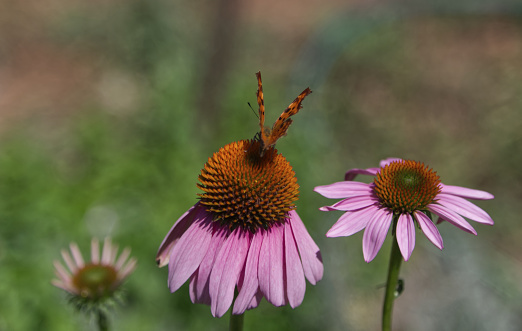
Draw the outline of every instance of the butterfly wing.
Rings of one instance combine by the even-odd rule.
[[[264,124],[265,118],[265,114],[264,99],[262,86],[261,73],[257,71],[256,75],[258,82],[257,98],[257,102],[259,107],[259,121],[261,138],[264,140],[265,137],[266,139]]]
[[[275,145],[278,139],[285,135],[288,129],[292,122],[291,116],[297,114],[302,107],[302,102],[306,96],[313,92],[308,88],[306,88],[284,111],[280,116],[273,126],[269,136],[268,137],[264,147],[265,149],[271,146]]]

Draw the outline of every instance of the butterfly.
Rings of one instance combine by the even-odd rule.
[[[261,143],[260,154],[262,157],[267,150],[275,145],[278,139],[286,135],[287,130],[293,121],[290,117],[298,113],[302,106],[301,104],[305,97],[311,93],[310,88],[306,88],[282,113],[273,125],[271,129],[264,126],[265,116],[265,111],[262,86],[261,73],[257,71],[256,76],[258,81],[257,100],[259,107],[259,119],[260,131],[258,136]]]

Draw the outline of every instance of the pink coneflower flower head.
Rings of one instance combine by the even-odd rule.
[[[161,244],[156,259],[160,267],[169,264],[168,283],[171,292],[178,290],[186,281],[190,281],[189,291],[192,302],[210,305],[212,316],[220,317],[233,305],[233,314],[243,314],[245,310],[257,307],[263,297],[276,306],[289,305],[294,308],[302,303],[305,292],[305,276],[312,285],[322,278],[323,270],[319,249],[310,236],[295,209],[299,188],[293,169],[285,158],[273,147],[279,136],[273,136],[270,132],[280,135],[288,129],[289,122],[283,122],[284,114],[295,114],[301,106],[301,101],[309,92],[308,88],[294,101],[280,118],[280,126],[274,125],[273,129],[263,131],[252,140],[243,140],[226,145],[208,159],[199,177],[200,201],[179,218]],[[258,72],[260,117],[264,121],[264,110],[260,75]],[[235,290],[238,294],[234,302]]]
[[[51,280],[53,285],[66,291],[72,295],[75,302],[81,307],[104,302],[105,300],[113,298],[115,293],[123,282],[134,270],[136,266],[136,261],[133,257],[129,259],[130,252],[130,248],[125,248],[120,256],[117,259],[118,247],[112,244],[109,238],[105,239],[102,253],[100,259],[100,249],[98,240],[94,237],[91,242],[91,261],[86,263],[76,243],[70,243],[70,253],[63,249],[61,253],[68,270],[58,261],[54,261],[55,272],[58,279]]]
[[[491,193],[462,187],[442,184],[437,173],[421,162],[397,159],[382,160],[379,168],[351,169],[345,175],[346,181],[316,187],[315,191],[328,198],[343,199],[333,205],[319,208],[324,211],[340,210],[345,212],[327,233],[327,237],[349,236],[364,229],[363,242],[363,254],[366,262],[372,261],[380,249],[392,224],[402,256],[407,261],[410,257],[415,245],[415,225],[418,225],[427,238],[439,249],[443,249],[443,240],[431,218],[432,214],[437,215],[440,221],[445,220],[463,230],[476,235],[476,231],[464,218],[493,226],[493,220],[485,211],[465,199],[485,200],[494,198]],[[373,182],[369,184],[352,181],[359,174],[375,176]]]

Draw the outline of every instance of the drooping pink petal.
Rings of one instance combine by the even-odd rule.
[[[477,206],[470,202],[464,199],[457,196],[448,194],[441,193],[437,195],[438,203],[448,208],[465,217],[480,223],[491,225],[495,224],[490,216],[483,210]]]
[[[415,211],[414,216],[420,226],[421,229],[426,236],[435,246],[441,250],[443,249],[443,240],[435,224],[434,225],[430,218],[423,213],[419,211]]]
[[[189,290],[191,293],[191,299],[194,303],[209,304],[211,303],[209,289],[210,276],[216,257],[228,234],[228,229],[221,227],[219,223],[213,222],[212,237],[210,245],[195,274],[196,274],[191,281]]]
[[[220,317],[224,315],[231,305],[234,298],[234,290],[241,271],[244,266],[250,243],[249,238],[250,233],[245,231],[240,228],[236,228],[228,237],[223,244],[216,258],[210,277],[209,289],[211,301],[211,312],[214,317]]]
[[[263,297],[263,294],[259,288],[258,290],[250,303],[247,308],[247,310],[249,310],[257,307],[261,301]]]
[[[259,256],[264,236],[262,230],[259,230],[253,235],[248,253],[244,270],[243,282],[242,283],[237,297],[234,303],[233,314],[242,314],[249,306],[259,289],[258,272]]]
[[[364,229],[367,225],[371,217],[375,212],[378,208],[375,206],[370,206],[370,207],[359,210],[352,212],[347,212],[342,215],[338,220],[330,229],[325,236],[329,237],[350,236]]]
[[[370,195],[372,190],[370,184],[363,183],[359,182],[345,181],[341,181],[343,182],[338,182],[328,185],[314,187],[314,191],[328,198],[336,199],[341,198],[346,198],[355,196],[366,195]]]
[[[360,169],[356,168],[350,170],[346,172],[345,177],[345,181],[350,181],[354,179],[358,175],[368,175],[375,176],[381,168],[374,168]]]
[[[269,230],[265,231],[262,245],[259,256],[259,268],[258,270],[259,286],[266,299],[275,306],[281,306],[285,304],[283,277],[283,228],[282,224],[277,226],[272,226]]]
[[[406,262],[409,259],[415,246],[415,228],[413,220],[409,213],[399,215],[396,230],[396,237],[399,248],[404,259]]]
[[[206,253],[210,244],[212,236],[212,224],[211,215],[204,210],[199,210],[195,217],[194,221],[183,235],[179,239],[176,245],[171,250],[169,266],[169,287],[172,292],[176,291],[183,283],[185,283],[198,267]]]
[[[199,211],[202,207],[199,202],[193,206],[178,219],[172,227],[166,236],[161,244],[157,253],[156,260],[160,268],[168,264],[169,260],[170,252],[172,248],[177,242],[181,236],[182,236],[193,221],[195,216]]]
[[[284,245],[285,253],[284,257],[286,277],[285,278],[286,283],[285,286],[287,300],[292,308],[299,306],[302,302],[304,298],[306,287],[305,279],[302,265],[297,248],[291,227],[289,222],[285,222],[284,229]]]
[[[320,208],[320,210],[325,211],[335,210],[344,211],[353,211],[361,209],[377,203],[378,202],[377,198],[371,195],[364,196],[358,196],[344,199],[338,202],[333,205]]]
[[[484,200],[493,199],[494,197],[492,194],[484,191],[467,188],[463,187],[440,184],[441,186],[441,193],[444,193],[456,195],[465,198],[479,200]]]
[[[368,262],[372,261],[375,257],[380,249],[385,239],[392,220],[392,214],[389,210],[385,209],[378,209],[373,216],[369,222],[365,230],[363,237],[363,253],[365,261]]]
[[[295,210],[289,211],[289,217],[287,220],[290,224],[299,252],[303,266],[303,269],[305,276],[312,285],[315,285],[318,281],[322,279],[323,273],[323,266],[321,254],[319,248],[315,243],[309,234],[300,218]]]
[[[461,229],[472,234],[477,235],[475,230],[466,220],[456,213],[446,207],[436,204],[431,204],[426,207],[431,211],[443,219],[447,221]]]

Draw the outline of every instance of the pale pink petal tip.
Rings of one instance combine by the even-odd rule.
[[[425,235],[435,246],[441,250],[443,249],[443,240],[437,228],[430,218],[423,213],[418,211],[414,212],[414,216],[420,226],[421,230]]]
[[[391,212],[385,209],[379,209],[373,216],[369,222],[365,230],[363,237],[363,255],[366,262],[371,262],[375,257],[383,244],[390,226],[393,218]]]
[[[403,257],[405,261],[408,261],[413,251],[415,244],[415,228],[414,223],[412,217],[408,214],[401,214],[398,220],[396,230],[396,237],[399,248]]]

